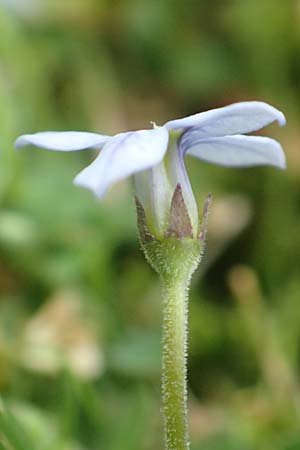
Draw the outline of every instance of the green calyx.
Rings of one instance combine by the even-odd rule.
[[[143,245],[142,248],[146,258],[150,264],[165,282],[178,280],[189,280],[200,261],[203,249],[203,242],[190,238],[183,238],[169,237],[162,240],[154,240]]]
[[[211,198],[210,194],[206,201],[202,219],[195,237],[195,233],[192,227],[191,221],[184,201],[180,184],[178,183],[173,195],[169,211],[168,224],[163,236],[154,236],[149,229],[144,209],[138,198],[136,197],[137,216],[139,235],[141,246],[147,260],[162,279],[166,281],[171,278],[185,280],[189,279],[199,263],[204,249],[209,205]]]

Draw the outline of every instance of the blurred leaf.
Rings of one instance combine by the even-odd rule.
[[[1,401],[0,410],[0,431],[3,435],[13,450],[33,450],[37,448],[29,436],[27,432],[21,424],[5,406]]]
[[[157,377],[160,370],[160,337],[149,333],[133,332],[127,336],[123,336],[121,340],[111,347],[108,357],[109,357],[108,363],[110,368],[131,377],[140,378]]]

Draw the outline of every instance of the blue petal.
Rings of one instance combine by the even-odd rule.
[[[182,140],[181,144],[183,149],[189,154],[207,162],[229,167],[247,167],[261,165],[269,165],[284,169],[286,166],[285,156],[281,146],[277,141],[267,137],[235,135],[235,136],[218,137],[193,141],[192,139]]]
[[[65,151],[75,151],[94,147],[96,148],[100,148],[111,138],[108,136],[94,133],[70,131],[64,132],[49,132],[41,132],[33,134],[28,134],[20,136],[15,143],[16,149],[30,144],[32,145],[50,150]]]
[[[94,162],[77,175],[74,182],[77,185],[83,186],[93,191],[98,197],[102,197],[107,189],[114,183],[131,175],[150,168],[161,162],[166,152],[168,144],[168,132],[166,128],[162,127],[157,127],[152,130],[144,130],[133,132],[122,133],[115,136],[106,143],[99,155]]]
[[[221,108],[210,110],[206,112],[200,113],[181,119],[170,121],[164,125],[169,129],[176,129],[183,130],[189,128],[193,128],[198,138],[214,137],[238,134],[243,134],[257,130],[276,120],[281,126],[286,124],[285,117],[279,110],[263,102],[251,101],[237,103]]]

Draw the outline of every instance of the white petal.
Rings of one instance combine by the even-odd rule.
[[[177,129],[194,128],[198,138],[223,136],[237,134],[242,134],[257,130],[274,121],[278,121],[281,126],[285,125],[285,117],[279,110],[263,102],[251,101],[237,103],[221,108],[210,110],[206,112],[200,113],[181,119],[170,121],[164,125],[169,129]]]
[[[229,167],[247,167],[261,165],[269,165],[284,169],[286,166],[285,156],[281,146],[277,141],[266,137],[235,135],[236,136],[218,137],[200,141],[193,146],[187,149],[187,153],[200,159],[212,163]]]
[[[163,158],[167,149],[168,141],[168,132],[166,128],[162,127],[158,127],[152,130],[144,130],[118,134],[109,140],[94,162],[77,175],[74,181],[75,184],[86,187],[93,191],[98,197],[102,197],[108,187],[114,183],[130,175],[154,166],[160,162]]]
[[[18,148],[31,144],[35,146],[51,150],[68,151],[73,151],[85,149],[93,147],[101,148],[111,137],[95,133],[67,131],[68,132],[39,132],[39,133],[23,135],[18,138],[15,143],[16,148]]]

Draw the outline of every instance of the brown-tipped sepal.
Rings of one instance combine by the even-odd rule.
[[[199,229],[200,229],[198,236],[198,239],[201,241],[205,241],[207,232],[208,221],[208,217],[210,212],[210,208],[212,200],[212,196],[211,193],[209,193],[206,199],[204,204],[203,213]]]
[[[135,198],[136,204],[139,236],[142,249],[147,260],[164,281],[173,280],[188,280],[198,265],[202,256],[204,245],[203,239],[206,226],[202,229],[202,234],[198,235],[198,230],[193,230],[191,221],[182,192],[181,184],[177,184],[168,210],[166,231],[160,236],[150,231],[148,219],[145,210],[143,206],[137,197]],[[206,225],[209,199],[206,204],[204,215],[204,221]]]
[[[143,246],[148,243],[154,240],[156,239],[150,231],[147,225],[147,221],[145,211],[142,205],[137,196],[135,196],[136,209],[137,213],[137,220],[139,236],[142,247]]]
[[[184,199],[182,192],[182,188],[179,182],[176,187],[172,198],[169,216],[169,223],[168,228],[165,233],[165,238],[171,237],[182,238],[186,237],[193,238],[193,230],[192,225],[188,211]]]

